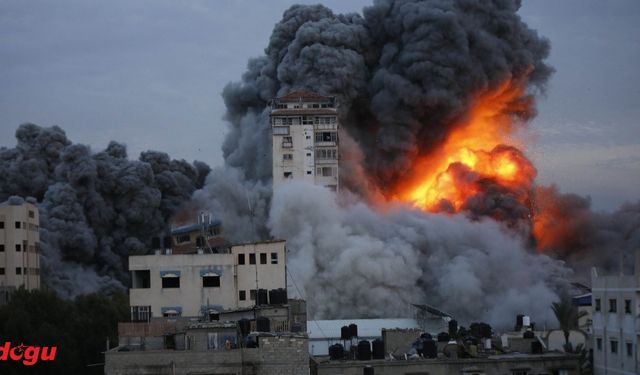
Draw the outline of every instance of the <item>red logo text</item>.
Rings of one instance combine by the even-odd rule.
[[[57,350],[57,346],[47,347],[33,346],[21,344],[14,347],[11,346],[11,342],[5,342],[0,348],[0,360],[5,361],[7,360],[20,361],[27,366],[31,366],[40,361],[53,361],[55,358]]]

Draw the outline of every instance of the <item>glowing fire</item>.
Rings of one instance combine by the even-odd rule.
[[[520,151],[524,146],[512,137],[515,127],[511,113],[527,110],[531,102],[523,99],[523,86],[512,81],[507,81],[494,90],[477,96],[473,101],[472,107],[465,119],[455,126],[444,142],[427,155],[423,156],[414,163],[413,178],[404,181],[396,187],[393,198],[400,201],[411,202],[416,206],[429,211],[460,210],[468,199],[478,193],[481,188],[477,181],[490,180],[509,189],[529,189],[537,172]]]

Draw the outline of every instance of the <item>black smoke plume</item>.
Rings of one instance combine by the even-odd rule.
[[[202,186],[210,168],[202,162],[189,163],[183,160],[171,160],[167,154],[155,151],[142,152],[138,160],[127,159],[126,145],[112,141],[105,150],[95,153],[86,145],[72,143],[61,128],[56,126],[45,128],[32,124],[23,124],[16,131],[17,145],[13,148],[0,148],[0,202],[14,195],[34,198],[39,204],[41,223],[41,239],[43,274],[44,282],[65,297],[69,297],[106,288],[120,288],[127,284],[127,255],[147,253],[150,238],[167,229],[168,220],[189,200],[193,192]]]

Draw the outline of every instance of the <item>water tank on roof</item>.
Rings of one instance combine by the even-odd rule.
[[[518,314],[516,318],[516,330],[519,330],[523,325],[523,319],[524,315],[520,314]]]
[[[338,344],[331,345],[329,348],[329,355],[331,360],[340,360],[344,358],[344,348],[342,344],[336,343]]]
[[[256,328],[258,332],[270,332],[270,321],[268,318],[264,317],[258,317],[256,320]]]
[[[359,360],[371,360],[371,344],[368,340],[363,340],[358,342],[357,351]]]
[[[432,339],[428,339],[423,341],[423,352],[425,357],[428,358],[436,358],[437,356],[437,346],[436,342]]]
[[[420,335],[420,338],[424,340],[431,339],[432,339],[432,335],[429,333],[425,332]]]
[[[523,338],[528,339],[533,339],[535,336],[533,332],[531,331],[525,331],[523,334]]]
[[[367,366],[363,368],[363,375],[375,375],[374,368],[370,366]]]
[[[447,342],[450,340],[450,336],[449,334],[445,332],[442,332],[437,335],[437,341],[440,342]]]
[[[522,326],[526,327],[530,326],[530,317],[525,315],[526,316],[523,316],[522,322]]]
[[[358,337],[358,329],[357,325],[352,323],[349,326],[350,337],[353,338]]]
[[[341,329],[341,340],[348,340],[351,338],[350,333],[349,326],[342,326]]]
[[[384,347],[384,341],[380,339],[375,339],[372,343],[372,358],[375,359],[383,359],[385,358]]]
[[[458,329],[458,325],[456,320],[453,319],[448,322],[448,332],[450,336],[455,336],[457,333]]]
[[[171,249],[172,247],[172,240],[171,236],[165,236],[163,240],[163,245],[165,249]]]
[[[161,244],[160,237],[156,236],[155,236],[153,237],[152,238],[152,249],[154,250],[159,249],[161,248]]]
[[[268,304],[268,291],[265,289],[259,289],[257,295],[257,305],[264,305]]]
[[[543,353],[543,349],[542,344],[538,341],[536,340],[531,342],[531,353],[534,354],[541,354]]]
[[[268,295],[270,304],[274,305],[275,304],[280,304],[279,299],[278,293],[276,289],[271,289],[273,290],[269,290]]]
[[[240,319],[238,322],[240,331],[242,336],[247,336],[249,333],[251,328],[251,324],[250,320],[246,319]]]

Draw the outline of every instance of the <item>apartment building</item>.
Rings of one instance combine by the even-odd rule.
[[[640,368],[638,344],[640,336],[640,257],[636,252],[634,275],[600,275],[596,269],[592,269],[592,287],[593,315],[592,320],[593,344],[594,374],[640,374]]]
[[[247,308],[266,303],[277,295],[281,303],[286,303],[286,274],[285,241],[269,241],[234,245],[215,253],[203,252],[187,254],[175,254],[158,251],[155,254],[129,257],[129,268],[132,278],[132,286],[130,290],[131,321],[148,320],[153,317],[204,317],[208,315],[214,316],[224,311]]]
[[[30,202],[26,202],[20,198],[14,197],[0,204],[0,289],[2,293],[1,301],[7,302],[11,291],[21,287],[30,290],[40,288],[39,234],[39,214],[37,206]]]
[[[294,91],[286,95],[272,100],[270,113],[272,130],[273,183],[274,188],[291,179],[308,181],[328,188],[336,192],[339,187],[339,142],[338,133],[339,125],[336,98],[307,91]]]

